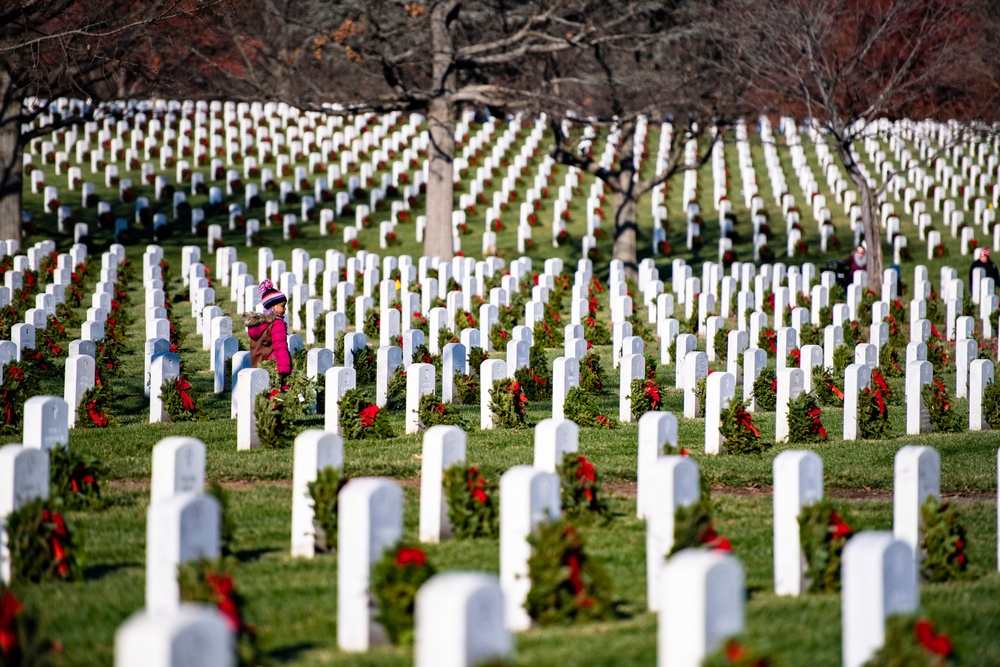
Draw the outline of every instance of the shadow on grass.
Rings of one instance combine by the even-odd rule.
[[[299,643],[273,650],[267,652],[267,657],[277,662],[287,662],[297,657],[299,654],[311,649],[317,648],[319,644],[312,642],[299,642]]]
[[[131,568],[138,568],[142,569],[144,567],[143,563],[133,562],[128,562],[124,563],[111,563],[91,566],[84,568],[84,580],[89,582],[99,580],[123,570]]]
[[[257,549],[241,550],[234,555],[240,563],[246,563],[258,561],[264,556],[270,553],[277,553],[280,549],[272,548],[263,548]]]

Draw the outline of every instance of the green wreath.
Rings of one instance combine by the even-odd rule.
[[[581,428],[589,428],[593,427],[613,429],[618,425],[618,419],[610,419],[600,412],[598,405],[598,397],[593,393],[578,386],[572,388],[567,392],[563,407],[563,413],[565,418],[575,422]]]
[[[579,386],[586,391],[595,392],[601,392],[604,384],[604,370],[599,356],[593,352],[589,352],[581,361],[579,365],[580,375]]]
[[[936,633],[930,622],[926,619],[908,615],[898,615],[887,618],[885,628],[884,643],[866,663],[863,667],[943,667],[954,664],[954,653],[950,639],[943,633]]]
[[[756,402],[756,406],[759,411],[768,412],[774,412],[776,409],[776,390],[777,380],[775,370],[769,367],[765,367],[754,381],[753,386],[753,396]]]
[[[179,422],[196,421],[203,418],[196,396],[191,394],[192,387],[187,378],[182,375],[174,379],[169,378],[164,381],[160,388],[160,396],[163,407],[169,416],[171,422]]]
[[[637,419],[648,412],[659,410],[663,407],[663,394],[664,390],[658,383],[653,380],[647,379],[634,379],[631,384],[630,396],[631,406],[631,414],[633,419]]]
[[[614,614],[613,584],[605,569],[586,554],[584,541],[578,529],[564,519],[540,523],[528,538],[533,551],[528,563],[531,586],[524,605],[530,617],[543,626],[566,625],[610,618]]]
[[[420,587],[437,572],[435,568],[429,563],[422,549],[399,543],[394,547],[385,549],[381,559],[375,564],[371,582],[371,592],[377,606],[376,621],[382,625],[393,644],[402,645],[413,643],[413,635],[415,598]]]
[[[266,393],[257,394],[254,405],[254,415],[257,433],[261,446],[270,449],[277,449],[291,446],[295,438],[301,430],[295,423],[293,418],[288,414],[286,406],[295,401],[295,397],[290,396],[290,392],[282,392],[273,389]]]
[[[561,481],[562,512],[567,516],[588,522],[598,517],[606,520],[610,518],[608,505],[604,495],[596,467],[584,456],[576,453],[566,453],[557,468]]]
[[[770,667],[773,663],[773,659],[764,651],[747,643],[741,639],[730,637],[720,647],[708,655],[702,662],[702,667]]]
[[[54,654],[62,652],[61,645],[46,638],[43,617],[32,602],[19,600],[13,592],[0,581],[0,608],[4,613],[2,617],[4,622],[5,642],[0,647],[0,664],[12,667],[48,667],[54,664]]]
[[[761,441],[759,431],[753,423],[752,415],[747,411],[743,402],[733,400],[721,418],[720,432],[725,438],[725,452],[732,454],[755,454],[764,452],[770,445]]]
[[[962,422],[952,407],[952,400],[944,384],[938,377],[934,377],[933,382],[922,387],[921,392],[924,404],[935,430],[939,432],[953,433],[965,430]]]
[[[339,417],[341,432],[345,439],[382,439],[394,437],[394,435],[387,411],[379,408],[367,393],[361,390],[355,389],[346,392],[339,402]]]
[[[889,419],[888,406],[885,395],[880,388],[876,387],[876,389],[864,388],[858,393],[858,434],[862,439],[874,440],[892,437],[892,428]]]
[[[338,505],[339,493],[348,480],[347,476],[340,470],[332,466],[328,466],[318,471],[316,480],[308,484],[308,495],[313,502],[314,513],[315,547],[318,552],[332,552],[337,548],[338,534]]]
[[[502,378],[494,381],[493,385],[489,392],[490,396],[489,409],[493,415],[493,423],[495,428],[517,428],[525,425],[528,400],[517,381],[506,378]]]
[[[468,430],[469,424],[459,413],[457,409],[451,404],[445,404],[438,400],[434,394],[426,394],[421,396],[418,408],[418,418],[422,431],[437,425],[451,425],[458,426],[464,430]]]
[[[100,507],[102,503],[100,491],[100,481],[106,471],[104,466],[95,458],[72,451],[67,444],[60,444],[50,451],[49,484],[49,495],[51,499],[59,498],[66,509],[75,510]]]
[[[453,402],[460,405],[475,405],[479,403],[480,399],[480,390],[479,383],[473,379],[475,376],[466,375],[461,373],[456,373],[453,382]]]
[[[842,377],[838,377],[831,368],[822,368],[817,366],[812,369],[813,388],[816,395],[817,400],[821,406],[830,407],[842,407],[844,395],[839,385],[843,382]]]
[[[498,484],[483,477],[478,467],[467,467],[462,463],[457,463],[445,470],[443,477],[443,491],[448,504],[448,516],[453,535],[461,539],[483,537],[496,537],[499,529],[499,508],[496,500]]]
[[[990,380],[983,393],[982,406],[983,417],[990,428],[995,430],[1000,429],[1000,384]]]
[[[30,501],[8,515],[5,524],[10,560],[12,585],[53,581],[76,581],[82,579],[82,569],[79,559],[80,546],[75,538],[72,523],[61,514],[62,504],[58,499],[50,501],[38,498]]]
[[[366,345],[359,349],[355,349],[353,353],[353,365],[356,375],[356,382],[359,386],[375,384],[377,377],[377,362],[376,355],[372,348]]]
[[[954,506],[949,501],[942,502],[932,496],[925,501],[921,508],[921,513],[923,528],[920,550],[922,555],[921,572],[922,578],[926,581],[935,583],[973,578],[974,573],[970,568],[967,552],[967,538],[966,531]]]
[[[389,380],[387,394],[387,400],[385,408],[389,410],[397,410],[405,408],[406,398],[406,372],[402,364],[394,370]]]
[[[524,367],[517,370],[514,375],[515,379],[520,385],[530,401],[541,400],[551,400],[552,396],[551,377],[546,378],[538,374],[533,367]]]
[[[674,540],[672,548],[667,558],[685,549],[694,548],[707,548],[713,550],[732,551],[731,543],[728,539],[718,534],[714,527],[712,518],[713,512],[713,503],[711,499],[710,488],[706,479],[702,478],[700,484],[700,496],[698,501],[686,507],[679,507],[675,509],[674,523]]]
[[[799,527],[800,544],[807,567],[805,577],[808,584],[808,593],[832,593],[839,592],[841,587],[841,567],[842,551],[853,532],[828,500],[820,500],[812,505],[802,508],[798,521]]]
[[[827,432],[821,421],[821,410],[818,404],[818,398],[813,394],[804,392],[789,402],[787,419],[788,431],[788,443],[795,444],[818,443],[827,440]]]
[[[77,408],[77,417],[75,426],[85,428],[104,428],[118,424],[112,412],[112,406],[114,402],[113,394],[109,383],[103,381],[85,391]]]
[[[498,322],[491,327],[488,338],[493,350],[499,353],[504,353],[507,348],[507,343],[512,340],[510,332],[503,328]]]

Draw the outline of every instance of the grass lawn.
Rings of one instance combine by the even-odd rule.
[[[410,665],[411,648],[383,647],[356,656],[336,650],[336,555],[296,561],[290,558],[292,448],[236,451],[236,422],[229,419],[230,394],[212,395],[212,374],[186,300],[175,304],[175,324],[187,335],[179,355],[206,417],[202,422],[148,425],[148,403],[143,394],[144,293],[137,281],[129,287],[127,346],[119,376],[113,378],[115,428],[73,430],[71,448],[98,457],[107,466],[106,507],[72,514],[86,546],[86,581],[78,584],[46,584],[21,590],[45,612],[50,636],[61,640],[66,650],[56,660],[57,666],[112,665],[114,629],[143,605],[146,517],[152,448],[162,437],[190,434],[208,445],[207,475],[229,485],[237,527],[238,587],[248,600],[248,615],[261,629],[263,646],[277,663],[296,665]],[[895,438],[879,441],[842,441],[842,409],[825,407],[821,416],[830,440],[809,447],[823,458],[825,485],[855,530],[891,530],[893,457],[901,445],[932,445],[941,453],[941,491],[956,496],[969,534],[969,557],[983,575],[972,582],[926,585],[921,588],[922,607],[953,640],[963,665],[1000,665],[1000,579],[997,575],[997,437],[991,432],[905,436],[905,406],[889,406]],[[748,574],[747,630],[750,641],[772,651],[782,665],[840,665],[840,599],[835,594],[781,599],[773,596],[770,490],[773,458],[783,450],[805,448],[781,444],[757,456],[704,455],[704,419],[680,419],[680,440],[715,487],[716,525],[730,539]],[[617,665],[654,664],[656,618],[645,610],[645,529],[637,519],[629,483],[635,481],[637,426],[625,423],[614,430],[582,429],[579,448],[620,495],[612,497],[613,520],[607,526],[584,528],[590,554],[607,565],[616,586],[620,615],[612,621],[570,628],[538,628],[517,636],[517,665]],[[406,481],[405,536],[417,539],[417,491],[411,482],[419,478],[421,437],[403,435],[384,441],[346,441],[345,466],[348,476],[386,476]],[[533,424],[552,414],[548,400],[531,403],[526,429],[469,432],[467,460],[495,478],[511,466],[533,462]],[[451,541],[426,548],[437,569],[499,571],[497,540]],[[685,252],[680,181],[670,184],[667,195],[672,225],[667,237],[677,256],[687,257],[698,277],[702,259],[714,259],[719,235],[713,215],[705,214],[703,255]],[[535,270],[550,255],[576,262],[577,240],[586,232],[583,200],[574,203],[570,246],[551,248],[547,221],[535,230]],[[55,216],[42,210],[41,196],[25,195],[25,207],[33,213],[39,231],[26,242],[53,237],[63,251],[72,243],[71,234],[56,232]],[[772,198],[760,146],[753,146],[758,185],[771,213],[774,251],[784,249],[784,225]],[[608,374],[599,405],[606,415],[618,415],[618,378],[608,346],[595,347]],[[161,243],[175,275],[167,293],[180,296],[180,251],[185,243],[205,244],[178,227],[175,237]],[[725,153],[732,181],[730,195],[743,230],[749,229],[749,215],[741,196],[735,148]],[[328,247],[344,249],[339,236],[321,237],[312,222],[297,245],[320,257]],[[681,414],[682,391],[673,389],[674,366],[658,366],[657,376],[666,386],[665,409]],[[515,256],[518,203],[502,216],[505,228],[497,240],[508,256]],[[217,299],[246,349],[247,340],[236,310],[215,275]],[[110,242],[110,232],[98,228],[92,210],[73,209],[78,221],[90,222],[95,251]],[[652,234],[649,205],[639,204],[640,257],[649,253]],[[944,239],[954,257],[927,262],[933,280],[948,260],[964,275],[967,259],[958,257],[957,240]],[[281,241],[279,228],[264,228],[264,240],[280,259],[289,261],[293,244]],[[850,243],[847,219],[820,177],[845,249]],[[462,242],[467,254],[478,255],[483,225],[474,217]],[[699,200],[703,211],[712,211],[710,166],[700,172]],[[256,273],[256,249],[243,249],[240,234],[226,230],[225,241],[240,245],[240,257]],[[389,214],[377,211],[372,228],[360,230],[363,247],[377,251],[377,223]],[[133,225],[138,242],[126,250],[138,267],[149,230]],[[774,440],[774,413],[754,415],[765,440]],[[392,252],[420,255],[410,230],[403,229],[401,246]],[[58,374],[42,380],[42,393],[62,395],[62,376]],[[795,197],[803,198],[782,145],[785,174]],[[818,234],[810,220],[803,231],[811,252],[818,253]],[[916,256],[924,254],[909,219],[902,223]],[[659,133],[654,128],[646,142],[652,151],[643,175],[650,175]],[[847,250],[789,260],[823,262],[848,254]],[[605,263],[611,252],[610,234],[604,233],[597,244]],[[749,230],[735,248],[742,259],[750,258]],[[606,291],[599,296],[599,319],[610,320]],[[478,405],[459,408],[470,423],[478,424]],[[132,204],[115,204],[115,216],[133,218]],[[664,280],[669,283],[670,257],[656,258]],[[951,390],[955,388],[953,360],[941,375]],[[71,326],[77,332],[90,299],[87,295]],[[403,433],[402,410],[391,414],[396,433]],[[322,429],[322,416],[311,416],[301,426]],[[538,218],[551,220],[552,199],[545,201]],[[807,146],[806,155],[819,174],[813,147]],[[63,183],[48,166],[46,183]],[[85,295],[93,292],[96,272],[90,272]],[[167,202],[152,202],[157,213],[169,209]],[[954,409],[964,416],[966,403],[956,399]],[[20,433],[10,433],[1,442],[19,442]],[[605,220],[612,220],[610,197],[604,207]],[[98,194],[109,199],[113,194],[99,183]],[[902,396],[902,379],[888,380]],[[659,355],[659,345],[647,346],[647,355]],[[566,171],[555,166],[557,187]],[[202,205],[207,197],[193,196],[192,206]],[[207,222],[224,224],[224,216],[214,215]],[[214,263],[203,249],[203,259],[214,272]],[[550,363],[562,351],[548,349]],[[604,264],[594,266],[599,276],[607,272]],[[534,169],[544,154],[542,150],[528,169]]]

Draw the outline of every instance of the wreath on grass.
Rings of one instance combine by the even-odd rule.
[[[454,536],[458,538],[495,537],[499,529],[499,509],[496,501],[497,489],[496,483],[483,477],[477,467],[467,467],[462,463],[457,463],[445,470],[443,477],[443,488],[445,497],[448,503],[448,518]]]
[[[480,387],[478,382],[472,376],[460,373],[456,373],[453,382],[453,403],[461,405],[474,405],[478,403],[480,399]]]
[[[286,406],[289,402],[296,400],[287,392],[282,392],[276,389],[272,389],[266,393],[257,394],[254,405],[254,415],[258,437],[262,447],[270,449],[278,449],[290,446],[301,429],[295,425],[294,420],[288,412]]]
[[[356,381],[358,385],[370,385],[375,383],[377,378],[377,361],[375,352],[368,346],[366,345],[359,349],[355,349],[353,353],[353,365],[356,375]]]
[[[843,343],[835,348],[833,356],[834,370],[838,373],[843,373],[846,368],[854,362],[855,354],[853,346],[847,343]],[[845,328],[845,331],[850,330]]]
[[[757,347],[765,350],[768,354],[772,355],[776,354],[777,348],[777,333],[775,329],[770,328],[760,329],[758,337]]]
[[[604,370],[600,358],[592,352],[585,355],[579,366],[580,372],[579,386],[586,391],[595,392],[600,392],[603,388],[605,379]]]
[[[379,408],[367,393],[361,390],[355,389],[346,392],[339,402],[340,427],[344,438],[349,439],[382,439],[394,437],[394,435],[387,411]]]
[[[647,379],[634,379],[631,384],[630,398],[631,404],[631,414],[634,419],[637,419],[647,412],[652,411],[660,410],[663,405],[662,395],[663,391],[658,383],[653,380]]]
[[[488,352],[482,347],[474,346],[468,352],[468,360],[470,372],[470,375],[478,376],[480,372],[482,363],[489,358]]]
[[[202,416],[199,406],[194,397],[188,392],[193,388],[187,378],[182,375],[173,379],[166,379],[160,389],[160,397],[164,408],[168,414],[171,422],[183,422],[200,420]]]
[[[877,389],[881,391],[886,402],[891,405],[899,404],[900,399],[898,392],[890,387],[881,371],[877,367],[871,370],[871,382]]]
[[[578,427],[585,428],[594,427],[612,429],[617,426],[617,419],[610,419],[600,412],[598,406],[597,395],[578,386],[572,388],[567,392],[563,407],[564,417],[576,423]]]
[[[38,498],[26,503],[8,515],[5,524],[10,560],[12,584],[57,581],[76,581],[82,579],[82,569],[79,563],[79,546],[75,538],[72,526],[61,513],[62,503],[57,499],[49,501]]]
[[[936,431],[948,433],[960,432],[964,430],[964,426],[952,406],[952,400],[944,384],[939,378],[935,377],[931,383],[923,386],[921,392],[925,408]]]
[[[892,437],[892,428],[889,419],[887,402],[881,388],[877,387],[873,390],[869,388],[863,388],[858,394],[858,432],[861,438],[867,440],[874,440]]]
[[[100,492],[100,479],[105,473],[105,468],[96,458],[72,452],[67,444],[60,444],[50,451],[49,484],[49,496],[54,499],[59,498],[66,509],[75,510],[100,507],[102,503]]]
[[[837,376],[834,370],[830,368],[822,368],[817,366],[812,368],[812,377],[814,392],[818,402],[821,406],[830,407],[842,407],[844,396],[842,389],[838,386],[838,382],[843,383],[842,377]]]
[[[387,400],[385,408],[391,410],[404,409],[406,401],[406,371],[402,365],[395,369],[389,379],[387,394]]]
[[[718,534],[714,527],[712,519],[713,507],[709,488],[706,481],[702,478],[700,497],[698,501],[688,506],[676,508],[674,520],[674,541],[673,546],[667,558],[685,549],[692,548],[706,548],[710,550],[732,551],[732,546],[728,539]]]
[[[991,429],[995,430],[1000,429],[1000,384],[991,381],[986,387],[983,393],[982,411],[984,419]]]
[[[541,400],[551,400],[552,396],[551,376],[547,379],[541,375],[532,367],[522,367],[516,371],[514,375],[515,379],[523,389],[524,393],[530,401]]]
[[[696,413],[695,418],[703,419],[705,416],[707,388],[707,376],[697,381],[694,391],[696,402]]]
[[[507,344],[511,339],[511,334],[498,323],[491,326],[488,338],[490,344],[495,351],[502,352],[506,350]]]
[[[526,414],[528,399],[517,380],[502,378],[494,381],[493,386],[490,390],[490,397],[489,408],[493,414],[494,426],[500,428],[517,428],[525,425]]]
[[[733,400],[721,418],[720,433],[725,438],[724,447],[726,452],[732,454],[756,454],[764,452],[771,445],[761,441],[759,429],[754,425],[752,415],[747,411],[743,402]]]
[[[768,412],[774,412],[776,408],[777,376],[773,368],[765,367],[753,382],[753,396],[756,402],[756,406],[759,411]]]
[[[382,625],[393,644],[412,644],[414,629],[414,611],[416,594],[422,585],[436,573],[435,569],[427,560],[426,555],[422,549],[399,543],[394,547],[385,549],[381,559],[375,564],[371,584],[371,592],[378,609],[375,620]]]
[[[596,468],[585,456],[575,453],[565,453],[557,469],[561,482],[562,511],[565,515],[587,522],[598,517],[609,520],[609,509],[603,493]]]
[[[792,444],[818,443],[827,440],[827,432],[821,421],[821,410],[818,404],[818,399],[814,394],[802,392],[798,397],[791,400],[789,404],[787,419],[788,429],[788,442]]]
[[[612,343],[612,338],[611,333],[603,322],[590,315],[584,318],[584,337],[588,342],[588,347],[590,344],[597,345],[606,345]]]
[[[16,597],[12,591],[0,583],[0,664],[10,667],[47,667],[52,664],[52,654],[61,653],[61,644],[45,639],[42,619],[33,605],[28,605]]]
[[[590,558],[585,552],[585,543],[578,529],[564,519],[540,523],[527,540],[533,548],[528,564],[531,586],[524,605],[528,615],[542,626],[565,625],[609,618],[614,612],[613,585],[609,575],[600,563]]]
[[[716,650],[707,656],[701,663],[702,667],[770,667],[773,663],[772,658],[766,653],[736,638],[729,638]]]
[[[920,550],[922,555],[921,574],[924,581],[935,583],[971,578],[974,574],[970,569],[966,550],[967,544],[966,531],[954,506],[948,501],[943,502],[932,496],[925,501],[921,508],[923,528]]]
[[[102,381],[98,370],[98,383],[84,392],[77,410],[76,427],[91,428],[105,428],[112,425],[116,425],[117,421],[114,417],[111,410],[114,400],[110,385]]]
[[[328,466],[318,471],[316,480],[308,484],[308,497],[313,501],[314,517],[315,550],[325,553],[333,552],[337,549],[338,533],[338,505],[339,493],[348,480],[347,476],[339,469],[332,466]]]
[[[900,353],[898,349],[886,343],[881,346],[879,353],[879,367],[885,371],[885,375],[896,378],[905,377],[905,371],[900,364]]]
[[[37,392],[38,381],[26,371],[25,366],[23,362],[10,361],[2,370],[3,377],[0,386],[0,433],[7,435],[21,434],[23,429],[24,403],[30,396]]]
[[[841,562],[843,549],[854,532],[840,516],[829,501],[824,499],[802,509],[798,520],[800,544],[806,565],[805,578],[808,585],[807,591],[811,593],[835,593],[841,590]]]
[[[178,569],[178,580],[181,601],[215,605],[236,640],[237,664],[241,667],[256,667],[265,663],[264,654],[259,645],[258,631],[255,625],[245,622],[245,599],[236,588],[232,573],[224,560],[202,559],[182,563]]]
[[[436,425],[453,425],[458,426],[464,430],[468,430],[469,424],[459,413],[453,405],[443,403],[433,394],[426,394],[421,396],[418,408],[418,418],[421,429],[425,430]]]
[[[908,615],[898,615],[887,618],[883,646],[879,648],[871,659],[866,662],[864,667],[894,667],[900,665],[911,667],[945,667],[953,663],[954,653],[950,639],[945,633],[936,633],[932,624],[925,618],[918,618]]]

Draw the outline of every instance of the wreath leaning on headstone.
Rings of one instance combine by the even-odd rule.
[[[533,548],[528,565],[531,585],[525,604],[528,615],[542,626],[566,625],[608,618],[613,614],[614,609],[612,580],[602,565],[586,554],[584,541],[577,528],[564,519],[540,523],[527,539]]]
[[[1000,386],[997,382],[991,381],[986,387],[983,393],[982,404],[982,410],[983,418],[990,428],[995,430],[1000,429]]]
[[[763,453],[770,445],[761,441],[759,429],[754,425],[752,415],[747,411],[743,402],[733,400],[726,411],[721,415],[720,432],[725,439],[724,447],[726,452],[732,454]]]
[[[353,365],[356,375],[356,382],[358,386],[375,384],[377,376],[377,362],[375,353],[370,346],[366,345],[358,349],[355,349],[353,353]]]
[[[858,395],[858,433],[861,439],[874,440],[892,437],[892,429],[889,419],[887,402],[881,388],[877,387],[873,390],[866,387],[861,390]]]
[[[765,366],[761,371],[753,383],[753,396],[756,402],[757,410],[764,412],[774,412],[776,409],[776,398],[777,378],[774,369]]]
[[[425,552],[421,549],[400,543],[394,547],[385,549],[381,559],[375,564],[371,582],[371,591],[378,609],[375,620],[382,625],[393,644],[411,644],[413,639],[415,597],[420,587],[437,572],[427,560]]]
[[[98,373],[98,383],[85,391],[77,408],[77,415],[76,426],[86,428],[104,428],[117,423],[111,411],[114,400],[112,392],[108,383],[101,380]]]
[[[841,566],[842,550],[854,532],[828,501],[824,499],[802,509],[798,520],[800,544],[807,568],[805,575],[809,593],[832,593],[839,592],[841,587]]]
[[[523,367],[515,371],[514,376],[522,388],[529,400],[551,400],[552,396],[551,377],[547,378],[541,375],[532,367]]]
[[[921,573],[923,580],[934,583],[971,578],[975,573],[970,570],[967,552],[967,540],[966,531],[954,506],[947,501],[942,502],[931,495],[921,507],[921,513],[923,528],[920,549],[922,555],[921,564]]]
[[[954,651],[949,637],[943,633],[937,633],[929,620],[906,615],[897,615],[887,618],[885,628],[884,643],[864,665],[864,667],[895,667],[901,665],[909,667],[945,667],[954,663]]]
[[[296,399],[290,396],[290,392],[282,392],[276,389],[272,389],[266,393],[257,394],[254,405],[254,416],[258,438],[262,447],[270,449],[289,448],[301,429],[296,426],[292,417],[288,414],[286,404]]]
[[[95,458],[77,453],[66,444],[61,444],[53,448],[50,453],[49,482],[49,498],[60,498],[66,509],[75,510],[99,507],[102,503],[100,492],[100,480],[105,472],[104,466]]]
[[[739,638],[731,637],[724,642],[721,646],[707,656],[701,663],[702,667],[770,667],[773,663],[772,658],[765,652],[751,645]]]
[[[318,471],[316,480],[308,484],[308,496],[313,501],[315,545],[316,550],[322,552],[331,552],[336,549],[338,537],[338,504],[339,492],[349,479],[341,470],[332,466],[328,466]]]
[[[3,377],[0,383],[0,424],[0,434],[21,434],[23,427],[24,404],[28,397],[37,392],[37,382],[28,373],[23,362],[12,361],[3,367]]]
[[[163,406],[170,418],[170,422],[183,422],[200,420],[202,416],[197,400],[190,392],[192,386],[186,377],[181,375],[176,378],[169,378],[165,380],[160,389],[160,396]]]
[[[499,527],[499,508],[496,500],[497,492],[497,483],[484,477],[476,466],[469,467],[462,463],[456,463],[443,472],[443,492],[448,504],[448,517],[453,535],[458,538],[496,537]]]
[[[610,419],[599,411],[596,394],[577,386],[570,389],[566,395],[563,407],[564,417],[576,423],[579,428],[595,427],[612,429],[618,424],[617,419]]]
[[[42,618],[36,607],[17,598],[14,593],[0,582],[0,659],[0,664],[12,667],[47,667],[52,664],[53,655],[62,651],[60,645],[46,638]]]
[[[596,354],[591,352],[584,356],[579,366],[580,372],[580,378],[579,385],[582,389],[593,392],[601,392],[604,382],[604,371],[600,358]]]
[[[220,525],[220,554],[224,557],[229,556],[235,553],[233,546],[235,542],[236,526],[234,515],[230,510],[230,492],[222,486],[218,479],[211,479],[208,484],[207,493],[216,499],[219,505]]]
[[[528,400],[517,381],[504,378],[493,381],[493,387],[489,390],[490,397],[489,408],[492,412],[494,426],[500,428],[516,428],[525,425]]]
[[[804,392],[789,402],[787,419],[788,429],[788,442],[792,444],[817,443],[827,440],[827,432],[821,421],[821,410],[818,404],[818,400],[814,394]]]
[[[608,505],[603,493],[596,467],[584,456],[574,452],[564,454],[561,463],[556,467],[561,480],[562,511],[567,515],[587,522],[598,517],[608,520],[610,518]]]
[[[381,439],[395,437],[387,411],[379,408],[367,393],[361,390],[354,389],[346,392],[339,402],[339,417],[341,432],[345,439]]]
[[[406,371],[401,364],[393,372],[389,379],[387,394],[387,400],[385,408],[389,410],[404,409],[406,400]]]
[[[11,584],[36,583],[46,581],[75,581],[82,578],[82,570],[78,561],[79,545],[74,537],[73,527],[61,513],[62,503],[59,499],[51,500],[36,499],[26,503],[7,516],[5,526],[11,566]]]
[[[660,410],[663,405],[663,391],[659,384],[653,380],[640,378],[632,380],[630,393],[631,415],[635,420],[650,411]]]
[[[461,405],[473,405],[478,403],[480,399],[480,387],[475,375],[467,375],[460,373],[455,373],[453,383],[453,403]]]
[[[183,563],[178,569],[178,582],[180,590],[180,599],[185,602],[196,602],[216,605],[228,628],[233,634],[236,640],[237,664],[241,667],[258,667],[265,662],[264,654],[259,644],[257,627],[245,620],[245,599],[236,588],[233,575],[225,560],[200,559]]]
[[[702,478],[699,500],[689,506],[676,508],[674,519],[674,542],[670,553],[667,558],[682,550],[690,548],[706,548],[710,550],[733,551],[730,541],[717,533],[712,521],[713,507],[709,486],[704,478]]]
[[[924,404],[931,421],[936,431],[950,433],[959,432],[965,429],[960,418],[953,409],[952,400],[944,384],[938,377],[934,377],[933,381],[921,388],[921,393]]]
[[[821,406],[832,407],[840,407],[843,405],[844,395],[842,389],[838,386],[838,382],[843,383],[843,377],[837,377],[832,368],[822,368],[818,366],[812,369],[813,388],[816,395],[817,400]]]
[[[469,424],[452,404],[443,404],[434,394],[426,394],[421,396],[418,408],[418,418],[421,429],[426,429],[436,425],[455,425],[465,430],[469,429]]]

